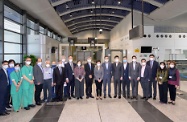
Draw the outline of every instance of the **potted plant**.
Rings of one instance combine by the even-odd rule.
[[[29,58],[27,57],[31,58],[32,62],[31,60],[31,66],[34,66],[36,64],[37,60],[36,56],[31,54],[32,55],[26,55],[24,56],[24,60],[25,62],[26,58]]]

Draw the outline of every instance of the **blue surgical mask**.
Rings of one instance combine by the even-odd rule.
[[[124,63],[128,62],[126,61],[128,60],[123,60]]]
[[[52,67],[56,67],[56,65],[52,65]]]

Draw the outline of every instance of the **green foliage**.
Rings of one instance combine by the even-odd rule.
[[[27,57],[31,58],[32,62],[31,60],[31,65],[34,66],[35,65],[37,61],[37,57],[34,55],[26,55],[24,57],[24,61],[27,59],[25,58],[29,58]]]

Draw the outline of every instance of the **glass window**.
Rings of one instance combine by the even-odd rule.
[[[48,31],[47,36],[51,37],[51,33],[52,32]]]
[[[41,25],[39,28],[39,32],[43,34],[44,34],[45,30]]]
[[[21,53],[21,45],[19,44],[8,43],[4,43],[4,53]]]
[[[4,19],[4,27],[5,29],[10,30],[16,32],[21,33],[21,25],[15,23],[6,19]]]
[[[4,16],[7,18],[19,23],[22,24],[22,15],[10,8],[6,6],[4,6]]]
[[[34,31],[35,29],[35,23],[32,21],[28,19],[27,20],[27,27],[32,28]]]
[[[22,37],[21,35],[13,32],[7,31],[5,29],[4,34],[4,40],[10,42],[21,43]]]
[[[14,59],[16,61],[14,62],[20,63],[21,61],[21,55],[6,55],[5,53],[4,58],[6,60]]]
[[[35,35],[35,31],[29,28],[27,28],[27,34],[30,35]]]

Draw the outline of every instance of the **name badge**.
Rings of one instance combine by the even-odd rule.
[[[74,73],[71,74],[74,75]]]
[[[162,77],[159,77],[159,79],[162,79]]]
[[[31,76],[31,74],[28,75]]]
[[[172,77],[173,76],[169,76],[170,80]]]

